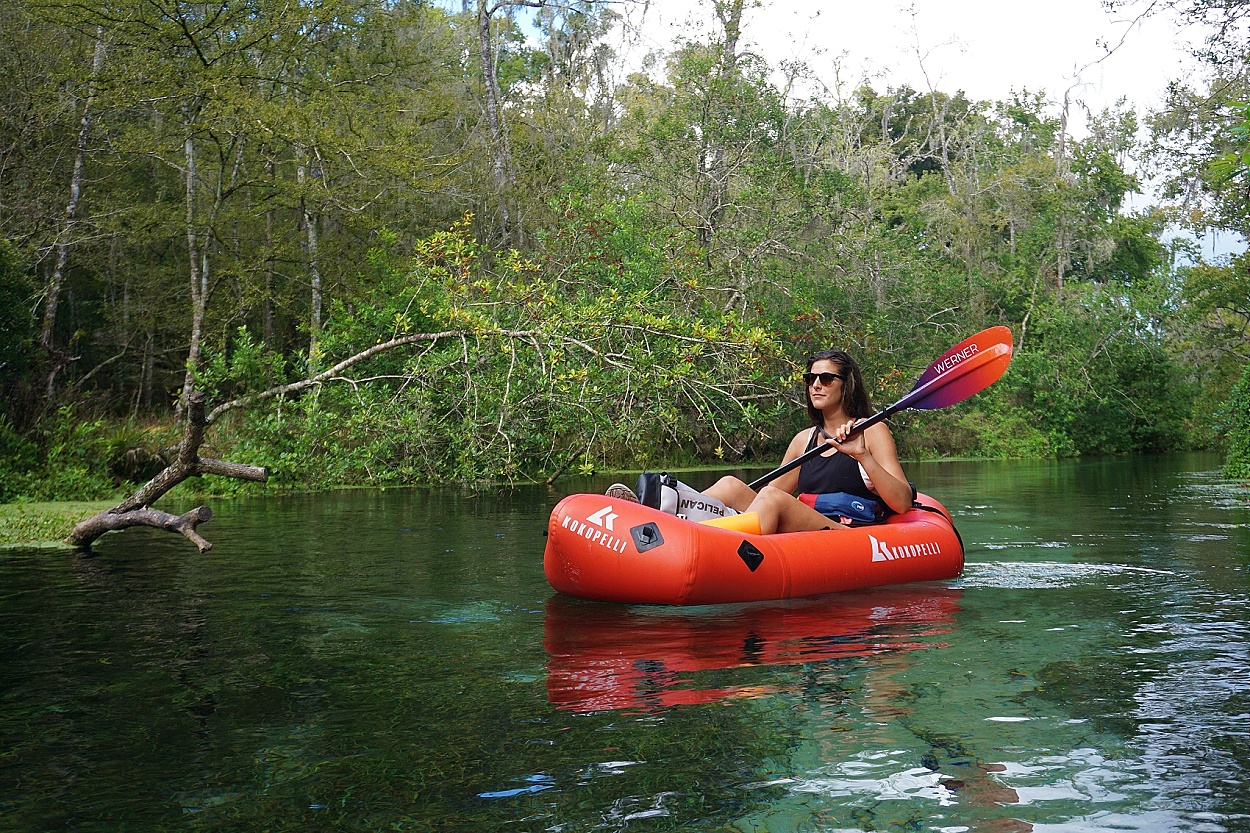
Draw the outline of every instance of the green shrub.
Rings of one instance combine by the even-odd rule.
[[[1226,476],[1239,479],[1250,479],[1250,367],[1247,367],[1241,378],[1233,388],[1221,412],[1221,421],[1227,433],[1227,454],[1224,466],[1224,472]]]
[[[0,414],[0,502],[12,502],[20,497],[25,484],[36,467],[38,456],[36,444],[16,431],[9,420],[4,414]]]
[[[113,471],[121,451],[114,445],[117,441],[112,428],[100,419],[82,419],[72,406],[65,406],[39,424],[27,436],[19,436],[8,421],[0,418],[0,450],[3,454],[0,470],[3,480],[0,495],[4,502],[23,501],[97,500],[119,494],[118,480]]]
[[[975,436],[976,455],[993,458],[1038,459],[1058,456],[1053,438],[1020,410],[1002,411],[969,410],[959,422]]]

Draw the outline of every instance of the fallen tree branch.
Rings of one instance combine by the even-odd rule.
[[[147,526],[181,534],[197,546],[200,553],[208,552],[213,545],[196,532],[197,525],[211,519],[212,513],[209,507],[202,505],[180,516],[148,508],[135,509],[115,515],[111,510],[103,512],[76,525],[67,542],[82,549],[89,549],[92,542],[108,532],[136,526]]]
[[[65,541],[78,549],[90,549],[93,542],[106,533],[135,526],[148,526],[181,534],[193,543],[202,554],[213,548],[211,543],[198,534],[196,527],[212,518],[212,511],[205,505],[178,516],[150,508],[153,503],[187,478],[207,473],[258,482],[266,482],[269,473],[263,468],[198,457],[208,422],[205,416],[205,393],[193,390],[189,396],[186,429],[175,459],[131,496],[112,508],[78,523]]]
[[[257,402],[299,391],[312,386],[318,385],[338,375],[344,370],[359,362],[396,347],[428,341],[436,342],[445,338],[467,335],[464,331],[455,330],[433,333],[421,333],[402,336],[372,346],[307,379],[273,387],[261,392],[247,395],[218,405],[207,415],[207,422],[212,423],[224,413],[237,408],[249,406]]]

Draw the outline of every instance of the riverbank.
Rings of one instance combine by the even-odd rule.
[[[42,546],[67,546],[62,543],[76,523],[115,504],[117,501],[71,501],[6,504],[0,504],[0,548]]]

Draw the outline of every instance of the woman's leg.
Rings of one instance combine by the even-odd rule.
[[[745,510],[758,513],[762,535],[783,532],[819,530],[836,526],[836,523],[800,501],[789,493],[767,484]]]
[[[744,511],[756,497],[756,493],[752,490],[741,480],[732,476],[725,476],[709,487],[701,492],[705,495],[716,498],[726,505],[739,511]]]

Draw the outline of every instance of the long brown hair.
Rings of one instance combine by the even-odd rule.
[[[837,365],[842,376],[842,390],[841,403],[844,411],[850,418],[859,419],[870,417],[873,412],[860,370],[854,359],[846,351],[836,350],[821,350],[809,356],[806,363],[806,370],[810,372],[816,362],[824,360],[829,361]],[[823,428],[823,413],[812,404],[809,387],[805,385],[804,397],[809,415],[814,426]]]

